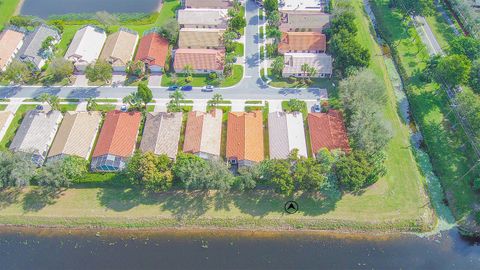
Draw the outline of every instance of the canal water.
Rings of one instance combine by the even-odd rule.
[[[309,233],[214,232],[187,232],[183,231],[155,232],[133,232],[129,231],[107,232],[85,231],[79,232],[36,230],[32,232],[15,229],[3,229],[0,233],[0,269],[7,269],[436,269],[480,269],[480,244],[462,239],[454,229],[444,234],[425,238],[411,235],[399,236],[336,235],[332,233],[317,234]]]
[[[52,15],[59,15],[73,13],[94,13],[98,11],[106,11],[110,13],[149,13],[158,10],[161,0],[24,0],[23,4],[20,10],[20,14],[25,15],[31,15],[43,18],[47,18]]]

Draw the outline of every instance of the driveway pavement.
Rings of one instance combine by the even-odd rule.
[[[76,74],[75,76],[74,74],[75,80],[75,86],[83,87],[88,86],[88,79],[87,79],[85,74]]]
[[[112,86],[119,87],[119,86],[123,86],[126,79],[126,74],[124,73],[114,73],[112,77]]]
[[[268,101],[269,105],[269,112],[279,112],[283,111],[282,106],[282,101],[280,100],[270,100]]]
[[[149,76],[148,85],[148,86],[153,87],[159,87],[161,84],[162,75],[160,74],[153,74]]]

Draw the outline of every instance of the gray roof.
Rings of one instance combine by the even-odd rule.
[[[275,159],[286,159],[293,149],[299,149],[299,156],[307,157],[307,152],[303,119],[302,113],[298,112],[291,113],[279,112],[273,112],[268,115],[269,142],[270,158]]]
[[[62,113],[59,111],[51,111],[47,113],[37,110],[32,110],[27,112],[9,148],[15,152],[22,152],[40,156],[41,158],[40,165],[46,157],[48,150],[55,136],[58,127],[63,117]]]
[[[48,56],[44,54],[40,51],[43,42],[46,38],[50,36],[54,38],[55,40],[59,41],[61,37],[58,32],[58,31],[46,25],[42,25],[38,27],[32,32],[29,32],[25,38],[24,43],[18,53],[16,57],[18,60],[25,61],[30,61],[37,66],[44,60],[48,58]]]
[[[140,148],[141,152],[152,152],[158,155],[165,154],[170,158],[175,159],[178,151],[178,146],[182,124],[182,113],[151,112],[147,116]]]

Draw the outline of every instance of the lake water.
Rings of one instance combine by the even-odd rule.
[[[21,8],[20,13],[24,15],[31,15],[43,18],[47,18],[52,15],[58,15],[70,13],[94,13],[98,11],[106,11],[112,13],[127,13],[131,12],[146,13],[152,12],[157,10],[161,1],[162,0],[24,0],[24,4]]]
[[[19,231],[19,229],[3,229],[0,233],[0,269],[7,269],[322,269],[480,269],[480,244],[462,239],[455,231],[450,231],[442,236],[423,238],[415,236],[377,237],[334,235],[330,233],[321,234],[230,232],[199,232],[195,233],[182,231],[166,232],[104,232],[86,231],[73,233],[44,230],[37,230],[33,232]]]

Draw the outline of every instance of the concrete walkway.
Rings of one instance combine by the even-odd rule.
[[[234,112],[243,112],[245,109],[245,100],[232,100],[231,107],[231,111]]]

